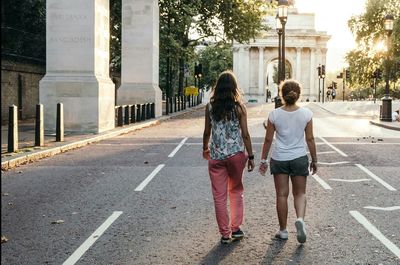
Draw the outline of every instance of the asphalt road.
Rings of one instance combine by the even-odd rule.
[[[314,128],[320,165],[317,177],[309,177],[306,219],[308,235],[307,243],[300,245],[296,240],[294,223],[295,217],[291,195],[289,206],[289,241],[280,241],[272,238],[279,225],[276,217],[274,185],[271,176],[264,177],[255,172],[245,174],[245,219],[243,227],[247,237],[242,241],[227,245],[220,245],[206,163],[201,156],[203,121],[203,110],[167,121],[158,125],[62,154],[2,173],[2,232],[9,240],[1,245],[1,264],[127,264],[336,264],[400,264],[400,163],[400,133],[371,125],[365,120],[331,115],[312,103],[309,107],[314,113]],[[249,105],[249,126],[258,163],[265,131],[261,125],[274,105]]]

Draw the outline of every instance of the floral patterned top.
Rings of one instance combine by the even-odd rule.
[[[212,133],[210,149],[210,153],[211,159],[216,160],[223,160],[231,156],[244,151],[244,145],[241,133],[239,119],[234,111],[230,120],[223,120],[217,121],[213,120],[211,113],[211,104],[208,104],[209,108],[210,117],[212,128]]]

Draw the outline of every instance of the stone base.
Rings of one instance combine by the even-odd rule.
[[[246,102],[253,103],[266,103],[266,99],[267,101],[266,95],[260,94],[244,94],[243,97],[243,102],[248,103]]]
[[[65,132],[92,133],[100,133],[115,128],[115,87],[110,78],[102,78],[91,76],[80,76],[76,77],[66,76],[55,76],[47,75],[41,80],[39,85],[40,89],[39,93],[40,101],[44,106],[44,125],[46,131],[55,132],[56,124],[56,111],[57,103],[63,103],[64,109],[64,128]]]
[[[152,84],[128,83],[122,83],[120,87],[117,91],[117,105],[143,104],[144,103],[155,103],[155,116],[158,117],[162,116],[162,92],[157,84]]]

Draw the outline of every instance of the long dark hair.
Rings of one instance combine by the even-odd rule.
[[[212,97],[211,95],[210,102],[212,107],[211,112],[212,118],[217,121],[224,120],[230,120],[233,111],[235,111],[235,106],[240,103],[241,98],[239,89],[235,75],[230,71],[223,71],[220,75],[213,90]]]

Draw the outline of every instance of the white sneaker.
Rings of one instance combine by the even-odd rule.
[[[306,233],[305,224],[302,218],[298,218],[295,223],[295,226],[297,230],[297,239],[299,243],[303,243],[306,242],[306,237],[307,239]]]
[[[275,234],[275,238],[277,238],[283,240],[287,240],[288,238],[288,232],[285,228],[285,230],[280,230]]]

